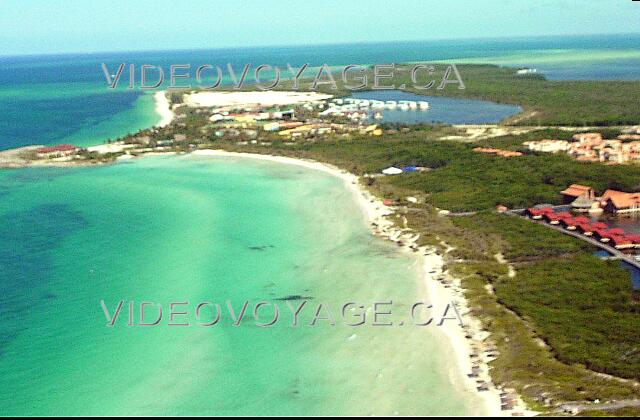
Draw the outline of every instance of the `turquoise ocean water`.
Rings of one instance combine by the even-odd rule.
[[[360,212],[342,181],[327,174],[293,166],[251,160],[156,156],[131,163],[89,169],[0,171],[0,222],[2,286],[0,336],[0,414],[6,414],[326,414],[465,414],[478,402],[456,384],[446,344],[432,331],[416,327],[372,327],[372,318],[363,327],[348,327],[341,320],[341,306],[351,301],[369,307],[375,302],[393,301],[393,316],[381,320],[409,321],[409,307],[416,301],[427,300],[419,276],[420,265],[414,258],[398,253],[394,245],[371,236]],[[195,321],[194,305],[207,301],[224,304],[229,299],[238,313],[244,301],[251,301],[247,321],[234,328],[227,312],[216,327],[169,327],[169,302],[191,302],[190,315],[178,319]],[[167,318],[156,327],[127,327],[127,307],[113,328],[108,328],[99,301],[104,300],[112,314],[119,300],[163,303]],[[262,299],[280,304],[282,322],[271,328],[256,327],[251,308]],[[283,299],[297,295],[307,298],[310,306],[301,313],[299,328],[292,328],[293,318]],[[309,326],[322,302],[338,321],[334,328],[325,320]],[[274,308],[264,309],[264,322],[271,320]],[[152,319],[158,310],[147,311]],[[203,319],[214,319],[209,311]]]
[[[324,302],[339,319],[340,306],[352,300],[367,306],[378,300],[394,300],[394,312],[403,315],[414,301],[428,299],[420,282],[417,261],[369,234],[363,218],[341,181],[322,173],[291,166],[244,159],[211,159],[188,157],[148,157],[137,161],[95,168],[0,170],[0,415],[61,414],[474,414],[477,400],[463,390],[455,378],[448,345],[437,332],[413,327],[345,327],[338,318],[338,325],[291,328],[287,297],[301,295],[312,303],[301,317],[308,324],[318,304]],[[476,41],[277,48],[36,57],[0,57],[0,148],[69,142],[86,146],[158,123],[151,95],[136,91],[107,91],[99,63],[234,63],[238,68],[245,63],[339,64],[450,60],[491,61],[506,65],[535,65],[551,78],[638,79],[637,36],[498,41]],[[237,311],[246,299],[254,304],[263,299],[279,303],[283,322],[272,328],[257,328],[253,322],[230,327],[228,311],[215,328],[167,326],[170,301],[189,301],[192,322],[194,306],[201,301],[232,302]],[[133,301],[137,312],[142,300],[163,304],[166,319],[157,327],[128,327],[126,305],[114,328],[108,328],[99,301],[104,299],[112,313],[119,300]]]

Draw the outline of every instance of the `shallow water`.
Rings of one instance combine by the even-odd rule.
[[[105,167],[76,169],[34,169],[0,172],[0,227],[0,306],[0,413],[5,415],[164,414],[462,414],[471,412],[478,399],[453,382],[449,349],[430,327],[374,327],[370,318],[364,327],[348,327],[340,316],[340,307],[351,300],[370,307],[375,301],[394,301],[392,321],[404,320],[411,303],[426,299],[416,258],[400,254],[394,246],[371,235],[351,194],[338,179],[324,173],[287,165],[252,160],[184,157],[155,157]],[[215,327],[169,327],[169,302],[188,301],[189,315],[177,319],[195,321],[193,306],[204,301],[223,303],[228,299],[238,313],[245,300],[278,302],[283,320],[270,328],[257,328],[250,307],[240,327],[233,327],[227,312]],[[99,301],[104,300],[112,315],[119,300],[162,303],[166,315],[157,327],[127,326],[127,304],[112,329],[108,327]],[[283,299],[297,294],[310,300],[301,313],[298,328],[291,327],[293,318]],[[309,325],[320,302],[336,317],[336,327],[321,319],[314,328]],[[267,322],[274,310],[270,307],[261,312]],[[155,307],[146,312],[151,319],[157,314]],[[137,305],[133,324],[140,322]]]

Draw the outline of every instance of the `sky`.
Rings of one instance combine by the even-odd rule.
[[[324,44],[362,42],[561,35],[625,33],[640,33],[640,3],[629,0],[401,0],[237,0],[231,1],[209,0],[40,0],[0,0],[0,55],[116,51],[124,51],[283,45]]]

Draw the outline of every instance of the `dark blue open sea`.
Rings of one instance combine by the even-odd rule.
[[[153,125],[159,121],[159,116],[155,114],[152,96],[141,91],[124,89],[109,90],[100,64],[105,63],[114,74],[119,63],[150,64],[168,69],[170,64],[189,64],[194,68],[202,64],[225,65],[230,62],[238,71],[245,65],[271,64],[286,67],[287,62],[296,67],[306,63],[311,66],[330,65],[399,63],[420,61],[433,62],[439,61],[493,63],[502,65],[535,67],[551,79],[613,79],[640,80],[640,35],[519,39],[499,39],[334,45],[229,49],[42,56],[0,57],[0,142],[0,150],[30,144],[75,143],[81,145],[95,144]],[[451,122],[465,122],[455,115]]]

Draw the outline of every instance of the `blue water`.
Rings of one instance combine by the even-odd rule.
[[[634,290],[640,290],[640,270],[637,268],[627,263],[628,262],[621,261],[620,266],[628,271],[631,275],[632,282],[632,286]],[[600,258],[606,258],[612,256],[609,252],[602,250],[597,250],[592,254]]]
[[[177,51],[7,57],[0,57],[0,112],[4,116],[0,122],[0,150],[28,144],[49,144],[70,142],[82,145],[94,144],[151,126],[159,121],[159,117],[153,114],[153,99],[138,90],[130,91],[124,88],[115,92],[108,89],[100,64],[105,63],[113,73],[121,63],[140,65],[149,64],[168,68],[170,64],[189,63],[194,68],[202,64],[225,65],[230,62],[238,72],[246,63],[255,66],[261,63],[286,67],[287,62],[296,67],[308,62],[310,66],[331,65],[392,63],[423,61],[488,62],[517,67],[521,66],[536,67],[551,79],[613,79],[640,80],[640,35],[626,36],[552,37],[525,39],[496,39],[362,44]],[[475,122],[456,118],[456,122]],[[129,83],[125,73],[123,83]],[[463,107],[460,114],[467,113]]]
[[[621,262],[621,266],[625,269],[629,271],[631,275],[633,288],[635,290],[640,290],[640,270],[633,266],[625,262]]]
[[[387,109],[378,111],[383,115],[381,122],[410,124],[425,123],[466,124],[488,124],[497,123],[506,118],[522,111],[519,106],[499,104],[486,101],[438,97],[423,96],[395,90],[381,91],[356,92],[352,95],[354,98],[385,101],[428,101],[431,107],[427,110],[413,110]],[[370,121],[374,120],[373,116],[377,111],[373,110],[370,116]]]

